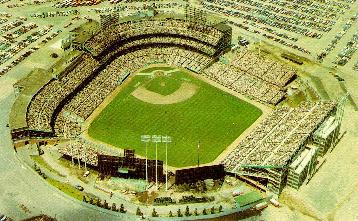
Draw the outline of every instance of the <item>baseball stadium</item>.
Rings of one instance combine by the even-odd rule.
[[[322,99],[317,91],[305,81],[307,73],[299,68],[308,59],[286,52],[277,57],[275,46],[259,43],[247,47],[248,41],[240,39],[237,44],[236,33],[233,23],[192,6],[186,6],[181,13],[167,13],[148,7],[146,14],[139,13],[121,17],[116,13],[100,14],[98,21],[90,18],[59,42],[63,55],[47,69],[37,69],[12,85],[15,97],[9,113],[9,127],[13,149],[33,171],[62,194],[90,208],[111,216],[115,214],[119,220],[237,220],[262,217],[269,205],[279,208],[288,196],[287,191],[299,191],[307,189],[310,181],[327,160],[326,154],[332,152],[340,140],[344,108],[350,94],[345,93],[333,99]],[[97,5],[97,1],[70,6]],[[203,3],[206,10],[214,10],[209,4]],[[85,220],[106,220],[95,214],[96,218]]]

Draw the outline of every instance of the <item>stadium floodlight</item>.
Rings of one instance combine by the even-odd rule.
[[[154,143],[160,143],[162,139],[162,136],[160,135],[152,135],[151,137],[151,141]]]
[[[161,137],[162,139],[161,135],[152,135],[152,142],[156,144],[155,146],[156,148],[156,188],[158,191],[158,167],[157,169],[158,165],[157,152],[157,147],[158,143],[162,142],[161,141]]]
[[[141,142],[144,142],[145,144],[146,161],[146,181],[148,184],[148,164],[147,149],[147,145],[151,140],[151,136],[149,135],[141,135]],[[146,189],[148,186],[147,184],[147,186]]]
[[[172,141],[171,137],[169,136],[162,136],[162,142],[166,144],[166,192],[168,189],[168,166],[167,151],[168,143],[171,143]]]

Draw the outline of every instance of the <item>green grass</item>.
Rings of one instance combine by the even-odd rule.
[[[145,88],[151,91],[153,91],[162,95],[169,95],[173,93],[180,88],[181,84],[181,81],[177,79],[167,76],[159,76],[152,79],[147,83],[145,84]]]
[[[44,168],[51,172],[52,173],[62,177],[64,177],[64,175],[60,173],[56,170],[54,170],[51,166],[46,163],[44,159],[41,156],[33,155],[31,157],[34,162],[36,162],[39,166]]]
[[[259,193],[255,192],[250,192],[243,195],[241,195],[235,198],[236,204],[239,206],[237,207],[242,207],[247,205],[258,201],[262,199],[261,195]]]
[[[131,81],[97,117],[91,124],[89,128],[89,135],[93,138],[113,145],[120,148],[135,149],[136,153],[145,157],[145,148],[139,139],[142,134],[156,135],[155,134],[172,136],[172,142],[168,148],[168,164],[177,167],[196,165],[197,161],[197,145],[200,140],[200,163],[207,163],[211,162],[262,114],[261,110],[252,105],[214,87],[182,71],[170,76],[178,81],[189,81],[198,87],[196,94],[186,101],[168,105],[157,105],[143,102],[132,96],[131,94],[140,84],[144,84],[151,80],[150,76],[135,76]],[[165,148],[163,144],[158,144],[158,158],[165,161]],[[155,151],[154,144],[150,144],[148,151],[148,158],[155,159]],[[158,93],[162,90],[158,88]]]
[[[82,191],[77,190],[76,188],[68,184],[64,183],[61,182],[51,178],[52,177],[47,177],[46,180],[48,183],[57,188],[66,194],[81,201],[83,200],[83,196],[87,196],[87,194]]]

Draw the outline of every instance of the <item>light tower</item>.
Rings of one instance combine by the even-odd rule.
[[[152,138],[152,142],[155,143],[156,153],[156,170],[155,168],[156,174],[156,188],[158,191],[158,156],[157,147],[159,142],[160,144],[161,140],[161,135],[153,135]]]
[[[146,161],[146,181],[148,184],[148,161],[147,150],[147,146],[151,139],[151,136],[149,135],[141,135],[141,142],[144,142],[145,143],[145,147]],[[147,186],[148,188],[148,185]]]
[[[168,189],[168,160],[167,155],[168,157],[167,151],[168,143],[171,143],[172,141],[170,136],[162,136],[162,142],[165,143],[166,149],[166,170],[165,168],[166,172],[166,192]]]

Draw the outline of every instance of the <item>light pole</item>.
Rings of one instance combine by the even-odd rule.
[[[152,138],[152,143],[153,141],[156,145],[155,144],[156,148],[156,170],[155,168],[156,174],[156,188],[158,191],[158,159],[157,146],[159,142],[160,144],[161,140],[161,135],[153,135]]]
[[[147,145],[149,141],[150,143],[151,137],[150,135],[141,135],[141,141],[145,143],[145,147],[146,159],[146,181],[148,184],[148,162],[147,149]],[[149,185],[147,185],[146,190],[148,186]]]
[[[168,168],[167,149],[168,143],[171,143],[171,137],[169,136],[162,136],[162,143],[163,141],[166,145],[166,169],[165,168],[166,172],[166,192],[168,189]]]

